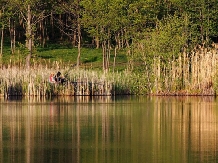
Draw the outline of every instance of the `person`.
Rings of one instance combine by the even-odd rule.
[[[60,74],[62,73],[58,71],[54,78],[57,83],[61,83],[62,84],[66,82],[66,79]]]
[[[52,83],[56,83],[55,78],[53,73],[51,73],[49,77],[49,82]]]

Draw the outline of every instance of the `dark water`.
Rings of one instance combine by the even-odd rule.
[[[8,100],[0,99],[0,163],[61,163],[156,163],[183,163],[188,162],[193,163],[218,162],[218,100],[213,97],[132,97],[96,97],[92,99],[88,97],[71,97],[54,99],[50,100],[33,98]]]

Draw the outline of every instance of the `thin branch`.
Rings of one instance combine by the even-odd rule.
[[[44,15],[44,11],[38,16],[38,20],[37,18],[33,23],[34,24],[36,24],[47,17],[51,15],[52,14]]]
[[[24,20],[27,22],[27,19],[21,10],[20,12]]]

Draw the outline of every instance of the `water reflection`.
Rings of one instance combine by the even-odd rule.
[[[87,162],[92,163],[101,162],[118,162],[120,163],[135,162],[216,162],[217,160],[217,120],[217,99],[213,97],[141,97],[132,96],[118,97],[84,97],[62,97],[50,99],[41,98],[9,99],[0,99],[0,159],[2,163],[13,162],[25,162],[29,163],[36,162]]]

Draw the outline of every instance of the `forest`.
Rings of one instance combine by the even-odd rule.
[[[141,94],[162,95],[216,95],[217,89],[217,67],[218,29],[218,2],[214,0],[103,0],[0,0],[0,11],[1,49],[0,47],[1,69],[0,74],[8,78],[0,78],[0,94],[17,95],[39,95],[54,94],[65,94],[69,95],[74,94],[72,86],[61,88],[54,87],[48,84],[46,80],[49,73],[59,70],[63,70],[71,81],[84,80],[88,82],[97,80],[106,83],[108,89],[102,93],[102,89],[95,85],[91,89],[101,90],[101,94]],[[38,54],[40,49],[45,49],[53,45],[57,45],[66,47],[70,50],[76,50],[73,57],[76,55],[76,59],[73,70],[69,70],[73,63],[67,65],[57,60],[49,65],[49,60],[41,60]],[[81,68],[83,55],[93,55],[92,50],[101,49],[101,70],[85,70]],[[126,60],[125,68],[119,71],[115,71],[116,63],[119,56],[125,56]],[[78,94],[89,94],[89,86],[83,87]],[[87,54],[83,54],[83,48],[88,48]],[[62,54],[63,58],[66,54]]]

